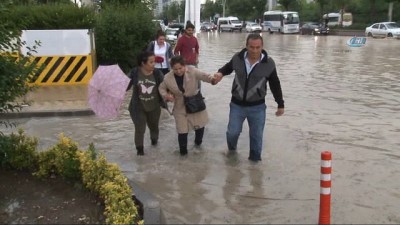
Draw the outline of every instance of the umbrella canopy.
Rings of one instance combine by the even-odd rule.
[[[89,83],[88,90],[88,102],[90,107],[98,117],[108,119],[116,118],[119,114],[120,109],[125,97],[127,87],[130,81],[130,80],[123,72],[118,65],[100,65],[95,72]]]

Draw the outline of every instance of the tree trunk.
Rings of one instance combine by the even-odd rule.
[[[391,22],[392,22],[392,18],[393,8],[393,4],[395,3],[391,2],[389,3],[388,16],[388,21]]]
[[[339,20],[340,24],[340,27],[343,27],[343,18],[344,12],[344,8],[343,6],[341,10],[340,11],[340,15],[341,13],[340,18],[340,22]]]
[[[375,5],[376,1],[374,0],[372,0],[370,4],[370,15],[371,21],[369,22],[375,21],[376,15],[376,9]]]

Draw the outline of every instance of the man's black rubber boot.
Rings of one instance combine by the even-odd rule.
[[[139,146],[135,148],[137,149],[137,155],[144,155],[144,147],[143,146]]]

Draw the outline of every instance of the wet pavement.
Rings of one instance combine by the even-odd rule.
[[[273,114],[277,108],[270,92],[267,96],[267,121],[264,134],[263,161],[255,165],[247,160],[249,147],[248,128],[246,122],[238,144],[239,151],[237,157],[227,157],[225,135],[228,118],[228,107],[233,76],[225,77],[216,87],[206,84],[202,86],[210,119],[201,148],[194,148],[194,133],[189,133],[189,155],[180,158],[174,120],[165,110],[162,114],[160,124],[160,140],[158,146],[152,148],[147,131],[145,137],[145,156],[137,157],[134,148],[133,135],[134,129],[127,110],[128,96],[121,116],[113,120],[102,120],[93,116],[59,117],[33,117],[14,120],[30,135],[39,137],[41,150],[56,144],[59,133],[64,133],[85,148],[93,141],[98,150],[105,153],[109,161],[117,163],[128,177],[134,180],[144,189],[151,193],[159,200],[167,223],[250,224],[256,223],[287,224],[318,224],[320,181],[320,152],[330,150],[333,157],[331,223],[378,224],[400,224],[398,209],[400,198],[400,155],[398,151],[400,127],[400,59],[398,55],[400,41],[392,39],[368,39],[365,46],[356,48],[347,47],[346,43],[349,37],[329,36],[271,35],[264,33],[264,46],[276,62],[285,100],[285,115],[278,118]],[[198,37],[200,45],[200,69],[213,73],[245,45],[246,33],[200,33]]]
[[[82,84],[80,85],[67,85],[45,86],[35,86],[33,90],[27,94],[24,98],[19,100],[18,102],[24,102],[20,111],[16,111],[2,116],[6,118],[13,118],[40,117],[63,116],[81,116],[94,115],[94,112],[90,108],[87,101],[88,95],[88,89],[86,84]]]

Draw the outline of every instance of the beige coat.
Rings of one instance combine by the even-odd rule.
[[[166,74],[163,81],[159,87],[159,91],[161,95],[164,99],[168,92],[175,97],[173,110],[172,112],[174,116],[178,133],[188,133],[190,130],[204,127],[208,123],[208,118],[207,109],[200,112],[188,114],[186,112],[183,96],[192,96],[197,94],[198,88],[198,80],[204,81],[210,83],[212,79],[212,75],[210,75],[188,65],[184,76],[183,87],[186,93],[182,93],[179,89],[175,80],[174,74],[172,70]]]

